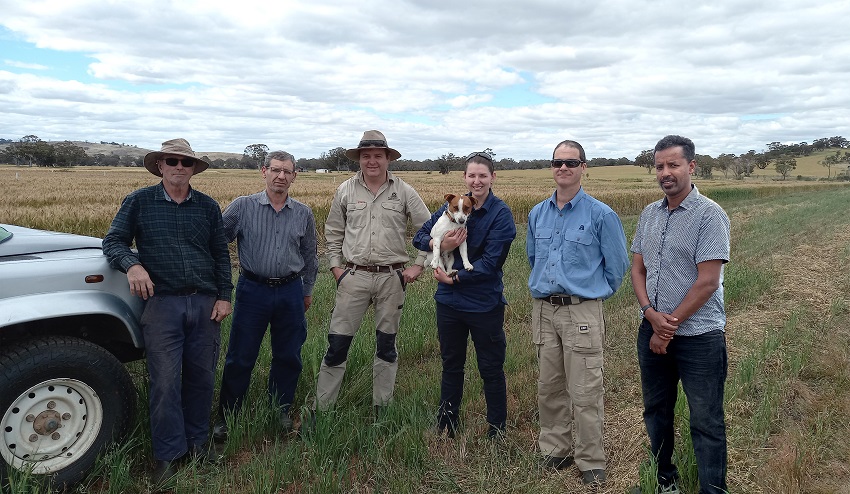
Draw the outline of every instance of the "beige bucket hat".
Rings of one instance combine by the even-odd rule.
[[[159,177],[163,177],[156,164],[157,160],[161,159],[166,154],[190,157],[195,159],[195,163],[192,175],[200,173],[208,168],[210,164],[197,156],[191,148],[187,140],[180,138],[164,141],[160,151],[153,151],[145,155],[144,160],[144,165],[147,170]]]

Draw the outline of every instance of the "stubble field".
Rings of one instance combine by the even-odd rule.
[[[385,416],[375,422],[371,412],[371,364],[374,345],[373,322],[368,316],[352,348],[344,387],[336,410],[320,416],[314,436],[279,435],[264,399],[265,376],[271,359],[265,344],[247,402],[258,404],[236,419],[220,466],[187,465],[172,484],[173,492],[586,492],[575,470],[543,471],[536,465],[536,363],[529,332],[528,264],[525,258],[525,217],[532,206],[552,193],[551,173],[547,170],[498,172],[493,191],[511,206],[519,229],[505,268],[508,395],[508,435],[501,444],[485,440],[484,402],[472,352],[468,360],[461,432],[454,441],[439,437],[431,431],[439,393],[440,364],[434,319],[434,283],[428,272],[408,289],[398,342],[400,363],[396,398]],[[726,273],[730,367],[726,399],[729,440],[729,483],[731,492],[850,493],[850,353],[848,260],[850,240],[846,211],[850,189],[835,183],[696,181],[700,189],[725,207],[732,221],[732,258]],[[123,197],[131,191],[158,181],[143,169],[74,169],[66,171],[0,167],[0,222],[103,237]],[[628,278],[618,293],[606,302],[606,399],[605,444],[609,457],[609,482],[596,492],[621,493],[647,475],[639,376],[634,345],[638,314]],[[78,492],[146,492],[150,488],[145,479],[151,465],[144,364],[129,363],[141,397],[136,429],[123,447],[99,461],[98,470],[79,487]],[[584,188],[619,212],[630,241],[640,209],[662,196],[651,175],[637,167],[590,169]],[[312,307],[308,313],[309,335],[303,351],[304,367],[296,399],[296,409],[310,399],[325,346],[334,287],[323,260]],[[209,170],[193,178],[192,185],[226,205],[237,196],[262,190],[259,172]],[[350,175],[301,173],[290,194],[314,208],[320,233],[335,186]],[[413,172],[398,174],[415,187],[432,211],[439,206],[445,193],[465,190],[460,172],[444,175]],[[676,457],[689,493],[697,492],[693,457],[687,446],[687,422],[680,421]],[[230,329],[225,320],[223,342]]]

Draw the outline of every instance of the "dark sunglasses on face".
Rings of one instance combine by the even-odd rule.
[[[163,160],[167,166],[175,167],[180,162],[182,162],[183,167],[187,167],[186,168],[194,166],[195,162],[195,158],[184,157],[180,158],[166,158]]]
[[[573,159],[562,160],[560,159],[553,159],[551,162],[551,166],[554,168],[561,168],[561,166],[565,165],[569,168],[574,168],[578,167],[583,163],[581,160]]]

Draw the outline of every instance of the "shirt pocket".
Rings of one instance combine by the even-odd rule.
[[[366,225],[368,213],[367,208],[367,202],[357,202],[355,203],[348,203],[346,209],[346,222],[354,228],[362,228]]]
[[[585,262],[588,247],[593,243],[593,235],[588,232],[572,230],[567,230],[564,234],[564,247],[562,250],[562,261],[573,265]]]
[[[551,228],[537,228],[534,233],[535,251],[535,259],[544,260],[548,259],[551,246],[553,229]]]
[[[381,202],[381,222],[384,227],[396,230],[406,230],[406,217],[404,205],[398,202],[388,201]]]

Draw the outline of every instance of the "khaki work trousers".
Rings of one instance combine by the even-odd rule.
[[[538,443],[542,454],[557,457],[567,457],[572,455],[579,470],[606,469],[606,458],[603,448],[604,393],[603,384],[603,359],[604,325],[602,301],[594,300],[563,306],[553,305],[544,300],[534,299],[532,311],[532,340],[536,346],[539,366],[538,397],[540,432]],[[575,428],[575,442],[572,436]]]
[[[336,293],[335,304],[331,318],[329,333],[354,337],[360,327],[364,315],[370,304],[374,303],[376,331],[388,335],[396,335],[399,326],[405,294],[401,270],[394,270],[388,273],[373,273],[361,270],[347,269],[339,280]],[[316,406],[318,410],[326,410],[334,405],[337,401],[346,368],[346,360],[338,365],[328,366],[323,358],[321,363],[317,381]],[[397,357],[390,362],[380,358],[376,352],[373,362],[373,405],[386,405],[392,398],[395,384],[398,365]]]

